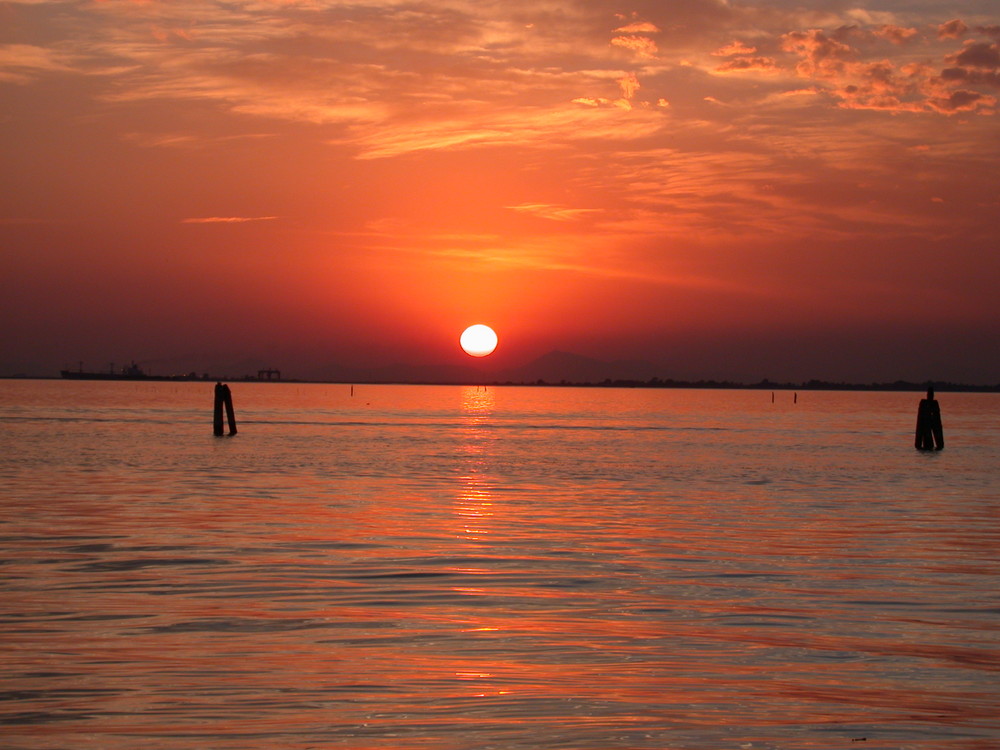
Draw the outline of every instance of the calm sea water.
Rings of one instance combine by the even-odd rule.
[[[1000,746],[1000,395],[940,393],[947,448],[938,454],[912,449],[918,394],[804,392],[799,394],[741,391],[356,386],[233,383],[239,435],[212,437],[212,384],[0,380],[0,748],[166,748],[546,749],[642,748],[704,750],[894,748],[994,750]]]

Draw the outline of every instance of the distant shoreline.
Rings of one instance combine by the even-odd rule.
[[[150,382],[205,383],[223,381],[234,383],[350,385],[476,386],[507,387],[598,388],[721,390],[827,391],[846,391],[923,392],[931,382],[937,392],[1000,393],[1000,385],[974,385],[941,381],[914,382],[902,380],[867,384],[811,380],[803,383],[761,381],[757,383],[709,380],[687,381],[653,378],[647,381],[635,380],[606,380],[599,382],[585,382],[561,380],[556,383],[544,380],[528,381],[438,381],[362,380],[260,379],[251,376],[231,377],[148,376],[83,379],[18,374],[14,375],[0,375],[0,380],[48,380],[78,382]]]

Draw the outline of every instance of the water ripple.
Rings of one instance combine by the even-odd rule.
[[[320,748],[424,750],[604,750],[831,750],[861,747],[919,750],[987,750],[1000,738],[996,711],[1000,665],[999,461],[995,403],[949,411],[950,448],[930,461],[894,444],[911,427],[911,404],[894,394],[810,394],[792,413],[750,400],[761,394],[373,388],[360,405],[342,389],[307,391],[323,401],[311,408],[289,387],[250,388],[239,406],[248,413],[237,439],[215,440],[187,389],[150,387],[147,406],[118,411],[111,384],[74,411],[1,413],[0,454],[0,634],[5,669],[0,711],[4,750]],[[905,406],[905,429],[892,421]]]

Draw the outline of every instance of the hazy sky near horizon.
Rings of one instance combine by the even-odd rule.
[[[0,3],[0,314],[0,373],[50,374],[81,360],[94,367],[134,359],[156,371],[271,366],[301,377],[324,377],[343,367],[399,362],[465,364],[457,337],[469,323],[489,323],[500,333],[500,347],[486,364],[512,367],[552,349],[654,362],[668,378],[1000,381],[1000,260],[1000,12],[994,0],[865,2],[536,0],[433,0],[284,1],[19,0]]]

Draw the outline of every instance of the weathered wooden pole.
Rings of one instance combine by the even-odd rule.
[[[919,402],[915,436],[915,447],[919,450],[942,450],[944,446],[943,429],[939,403],[935,400],[933,386],[929,386],[927,392],[927,397]]]
[[[224,400],[223,389],[223,383],[217,382],[214,392],[214,417],[213,422],[214,436],[223,436],[223,404]]]
[[[224,401],[228,424],[229,431],[229,435],[233,435],[237,434],[237,430],[232,397],[231,391],[228,385],[223,385],[223,391]]]
[[[215,387],[214,410],[213,427],[215,436],[223,436],[223,408],[225,408],[229,429],[229,435],[235,435],[237,430],[231,391],[228,385],[217,382]]]

